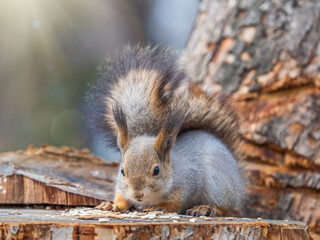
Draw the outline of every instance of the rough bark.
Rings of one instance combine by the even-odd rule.
[[[247,174],[251,184],[248,190],[250,193],[249,202],[243,214],[250,217],[265,216],[269,218],[302,220],[310,224],[311,230],[320,235],[320,88],[320,2],[314,0],[300,1],[278,0],[203,0],[193,31],[186,47],[185,58],[190,80],[198,83],[208,92],[222,92],[231,96],[240,119],[240,129],[244,142],[242,148]]]
[[[107,224],[95,219],[91,220],[80,220],[74,217],[62,216],[60,211],[49,210],[31,210],[11,209],[0,212],[0,239],[254,239],[277,239],[281,240],[288,239],[305,240],[310,239],[308,228],[305,223],[300,222],[278,221],[273,220],[224,218],[207,220],[196,218],[196,223],[190,222],[190,218],[182,217],[178,220],[158,220],[124,219],[108,218]]]

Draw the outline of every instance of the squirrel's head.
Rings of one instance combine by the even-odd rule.
[[[122,153],[122,159],[119,171],[118,183],[124,191],[128,198],[141,204],[155,201],[153,200],[168,192],[172,183],[170,159],[170,151],[174,144],[181,125],[183,121],[183,115],[180,111],[174,114],[170,114],[164,123],[158,135],[154,136],[143,135],[129,139],[128,134],[126,120],[122,110],[115,108],[113,112],[119,130],[118,139],[118,144]]]

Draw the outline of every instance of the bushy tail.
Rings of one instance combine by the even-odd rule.
[[[184,74],[179,64],[179,55],[174,51],[162,46],[156,46],[154,47],[137,45],[133,47],[128,46],[123,51],[119,52],[112,58],[108,58],[100,67],[96,81],[91,84],[91,89],[87,95],[86,99],[88,104],[87,119],[90,127],[93,131],[93,135],[100,136],[113,147],[117,147],[117,139],[118,129],[113,114],[113,108],[121,109],[125,115],[128,126],[128,133],[129,137],[133,137],[144,134],[157,135],[161,128],[163,121],[168,115],[169,106],[173,97],[174,90],[179,86],[180,81],[184,78]]]
[[[240,136],[238,127],[238,119],[236,115],[233,111],[227,99],[223,99],[217,95],[210,95],[201,90],[196,84],[190,84],[185,94],[176,98],[172,105],[172,109],[176,108],[185,112],[185,119],[181,129],[181,131],[185,131],[199,129],[207,131],[218,137],[233,153],[239,157],[238,151],[240,140]]]
[[[194,84],[190,84],[187,89],[183,89],[183,84],[180,89],[181,82],[184,78],[184,72],[179,65],[179,57],[175,52],[160,46],[152,47],[148,46],[144,47],[138,45],[134,47],[127,47],[123,51],[118,53],[113,59],[107,59],[100,69],[96,82],[92,84],[91,90],[87,96],[88,108],[88,112],[87,117],[90,128],[94,130],[94,135],[102,136],[111,146],[117,147],[117,137],[119,130],[116,123],[113,109],[119,109],[124,114],[127,125],[128,137],[131,138],[140,135],[146,134],[157,136],[163,124],[169,115],[175,113],[175,111],[184,113],[184,122],[180,131],[197,130],[205,130],[215,135],[223,141],[235,155],[239,141],[237,119],[235,115],[227,105],[227,101],[223,101],[216,96],[210,96],[204,92]]]

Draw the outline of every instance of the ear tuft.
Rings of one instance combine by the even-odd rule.
[[[180,111],[174,111],[176,112],[171,112],[164,123],[154,143],[154,148],[158,155],[161,160],[165,161],[169,161],[169,153],[175,142],[177,134],[179,133],[179,131],[184,119],[184,114]]]
[[[116,105],[115,104],[112,108],[114,118],[116,123],[118,127],[119,128],[127,130],[127,124],[125,115],[121,107],[120,107]]]
[[[128,131],[127,127],[127,123],[125,115],[121,107],[114,105],[112,108],[114,118],[119,130],[118,140],[118,144],[123,154],[126,151],[129,145]]]
[[[184,119],[184,115],[182,111],[173,111],[175,112],[170,112],[169,115],[165,121],[162,128],[167,134],[168,135],[177,135],[179,131],[181,126]]]

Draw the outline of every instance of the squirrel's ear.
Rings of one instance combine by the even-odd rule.
[[[155,140],[154,144],[154,148],[158,155],[160,159],[161,160],[165,161],[169,161],[169,153],[175,142],[177,134],[178,134],[182,123],[184,119],[184,115],[181,111],[177,111],[173,113],[170,113],[168,117],[164,123],[158,135]]]
[[[128,148],[129,146],[129,141],[127,125],[125,114],[121,108],[117,106],[113,106],[113,114],[114,118],[119,130],[118,140],[118,144],[123,154]]]

